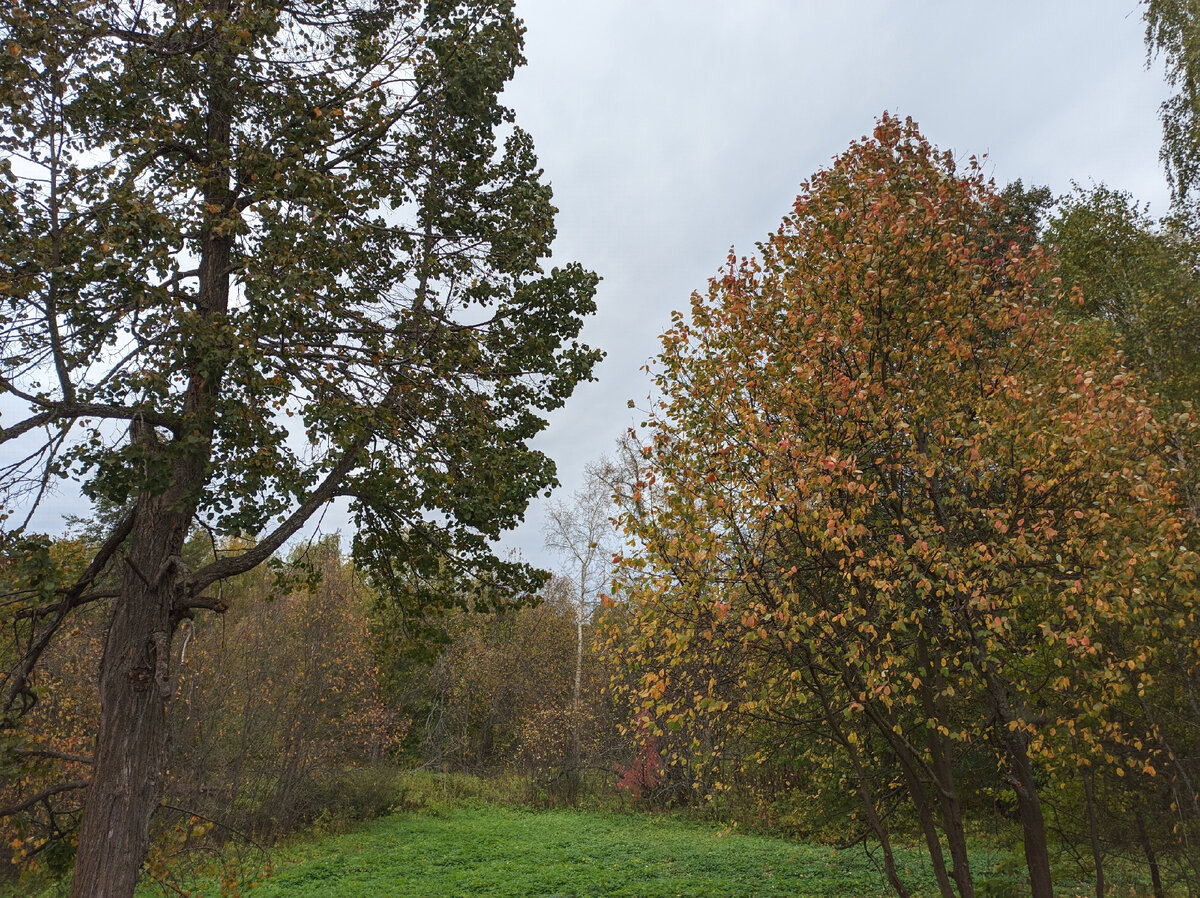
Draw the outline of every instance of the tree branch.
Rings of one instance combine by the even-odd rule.
[[[92,757],[56,751],[51,749],[16,749],[13,753],[22,757],[39,757],[56,759],[91,765],[94,762]]]
[[[28,401],[47,410],[16,423],[8,428],[0,428],[0,443],[7,442],[31,430],[57,420],[90,417],[118,420],[142,420],[152,425],[165,427],[175,432],[180,424],[177,418],[138,408],[91,403],[56,401],[49,401],[18,392],[4,381],[0,386]]]
[[[308,518],[326,503],[338,495],[342,481],[358,462],[359,454],[368,442],[369,435],[361,438],[349,448],[341,460],[328,473],[316,490],[273,532],[244,553],[219,559],[198,570],[185,580],[173,611],[177,613],[193,608],[212,608],[211,599],[199,596],[212,583],[246,572],[265,561],[305,524]]]
[[[85,590],[101,572],[132,530],[136,511],[131,508],[119,520],[78,581],[63,592],[64,597],[54,612],[55,618],[42,632],[10,672],[0,709],[0,713],[8,713],[16,702],[17,696],[24,692],[29,675],[69,612],[85,601]],[[91,595],[86,600],[91,601]]]
[[[85,788],[90,784],[90,780],[72,780],[57,785],[49,787],[18,803],[7,807],[0,808],[0,818],[20,813],[48,798],[61,793]]]

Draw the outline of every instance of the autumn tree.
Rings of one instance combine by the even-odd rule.
[[[445,623],[450,642],[424,675],[433,698],[425,719],[422,752],[424,762],[435,769],[464,771],[484,775],[507,768],[561,772],[570,747],[570,678],[574,655],[574,630],[570,584],[554,577],[543,590],[543,602],[494,612],[485,608],[451,612]]]
[[[641,477],[651,488],[624,518],[640,553],[627,560],[630,663],[641,666],[640,700],[669,729],[713,718],[729,732],[762,733],[764,753],[794,732],[812,734],[853,786],[865,825],[883,847],[886,876],[900,895],[908,891],[890,848],[889,813],[902,795],[926,841],[941,895],[975,894],[965,839],[965,770],[973,773],[972,790],[1008,797],[1020,822],[1032,895],[1053,894],[1044,791],[1089,769],[1110,770],[1133,789],[1162,782],[1174,793],[1179,818],[1195,821],[1196,799],[1186,759],[1140,703],[1155,676],[1177,662],[1164,647],[1164,633],[1193,633],[1198,562],[1174,492],[1175,462],[1152,410],[1117,357],[1094,358],[1075,349],[1076,332],[1055,317],[1055,263],[1034,243],[1003,238],[1003,204],[973,158],[962,165],[929,145],[912,122],[884,115],[875,130],[807,182],[791,213],[754,259],[734,258],[664,335],[655,381],[663,397],[648,417]],[[1187,664],[1195,664],[1200,646],[1191,634],[1182,641]]]
[[[0,166],[0,287],[6,312],[0,336],[0,385],[5,401],[3,504],[25,520],[48,486],[67,477],[119,514],[79,578],[47,592],[37,582],[4,612],[18,624],[23,649],[4,676],[3,713],[30,706],[31,676],[42,653],[80,607],[112,600],[100,677],[100,724],[75,869],[76,895],[131,895],[158,802],[181,620],[226,606],[212,587],[265,561],[333,499],[347,497],[358,524],[355,557],[383,583],[420,584],[445,565],[486,578],[498,593],[536,590],[541,578],[530,567],[495,559],[489,542],[522,514],[528,497],[554,483],[554,465],[527,443],[593,366],[598,354],[576,342],[582,316],[592,311],[595,276],[572,264],[546,272],[555,211],[528,138],[497,97],[521,60],[522,29],[509,0],[298,2],[61,3],[33,0],[0,10]],[[180,553],[196,525],[224,535],[258,535],[245,550],[189,570]],[[11,516],[5,541],[17,545],[25,533]]]
[[[565,578],[573,584],[576,634],[575,666],[573,686],[572,765],[577,769],[581,761],[580,722],[582,711],[582,685],[585,648],[585,630],[603,593],[608,590],[612,571],[612,557],[616,533],[612,524],[613,502],[611,484],[615,471],[612,462],[603,460],[587,466],[584,487],[575,492],[570,502],[554,501],[547,506],[544,533],[546,547],[559,556],[566,566]]]

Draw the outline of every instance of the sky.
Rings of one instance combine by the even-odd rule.
[[[576,260],[601,275],[597,314],[585,325],[584,340],[608,353],[593,382],[581,386],[535,444],[557,461],[562,486],[554,499],[566,502],[582,485],[585,465],[611,451],[626,428],[640,420],[627,401],[645,408],[651,380],[640,368],[652,359],[673,309],[687,310],[691,291],[702,290],[733,248],[743,256],[778,225],[806,179],[870,130],[883,111],[914,118],[931,142],[959,157],[986,156],[985,170],[1000,186],[1017,178],[1064,193],[1074,181],[1126,189],[1161,215],[1169,197],[1160,164],[1158,106],[1167,93],[1158,64],[1147,69],[1140,6],[1134,1],[966,3],[937,0],[879,2],[795,0],[516,0],[527,28],[526,59],[504,97],[535,142],[559,211],[553,265]],[[553,570],[558,561],[543,548],[544,498],[501,546]],[[73,490],[63,487],[35,522],[44,530],[61,529],[61,513],[85,513]],[[321,529],[349,531],[344,511],[335,508],[322,520]]]
[[[520,125],[532,134],[560,211],[553,262],[576,260],[601,274],[597,315],[585,326],[584,339],[608,353],[593,382],[579,388],[536,444],[558,462],[561,502],[582,486],[585,465],[611,451],[625,429],[639,420],[628,399],[645,408],[651,380],[640,368],[653,358],[672,310],[687,310],[692,291],[704,289],[731,249],[750,255],[789,210],[804,181],[865,134],[884,111],[913,118],[934,144],[960,158],[986,155],[985,170],[1000,187],[1012,180],[1049,185],[1057,195],[1094,182],[1129,191],[1158,215],[1167,211],[1169,191],[1160,165],[1158,107],[1167,94],[1160,63],[1147,70],[1141,9],[1135,1],[1073,3],[819,2],[804,0],[637,0],[516,0],[527,28],[526,59],[506,94]],[[543,547],[543,499],[504,543],[551,570],[559,564]]]

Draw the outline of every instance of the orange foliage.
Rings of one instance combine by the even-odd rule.
[[[625,527],[644,551],[626,561],[630,659],[644,668],[638,699],[668,726],[799,727],[812,734],[814,755],[833,752],[846,765],[870,826],[887,845],[882,796],[904,789],[937,857],[943,830],[967,890],[958,752],[991,758],[991,780],[973,787],[1012,795],[1022,819],[1034,893],[1050,888],[1040,796],[1044,783],[1074,777],[1081,765],[1107,766],[1142,782],[1164,775],[1192,827],[1200,815],[1180,754],[1145,699],[1155,678],[1184,664],[1191,677],[1200,663],[1194,535],[1176,510],[1174,455],[1145,398],[1115,358],[1085,358],[1074,350],[1074,332],[1055,318],[1054,259],[1001,239],[992,225],[1004,212],[974,159],[961,168],[931,147],[911,123],[884,116],[875,131],[807,183],[790,216],[753,259],[734,258],[664,335],[656,382],[664,396],[649,419],[642,485],[657,484],[626,516]]]

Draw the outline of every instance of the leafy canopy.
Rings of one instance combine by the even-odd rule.
[[[902,791],[917,811],[941,805],[952,840],[953,752],[970,750],[987,771],[987,788],[1016,792],[1035,894],[1049,888],[1039,784],[1095,763],[1151,780],[1163,770],[1182,803],[1194,804],[1178,754],[1167,747],[1145,685],[1182,662],[1193,677],[1200,655],[1195,616],[1197,559],[1174,492],[1176,460],[1150,407],[1115,357],[1090,358],[1076,350],[1077,332],[1057,319],[1055,264],[1034,244],[1004,238],[1001,201],[972,158],[963,168],[928,144],[913,124],[885,115],[874,131],[808,182],[781,227],[750,260],[734,258],[664,335],[656,381],[663,397],[648,421],[642,494],[624,524],[643,554],[627,560],[630,662],[643,671],[637,697],[663,721],[704,736],[710,723],[759,747],[758,760],[788,748],[779,728],[814,733],[812,763],[861,771],[853,781],[877,836],[885,838],[886,797]]]
[[[70,6],[35,0],[0,12],[0,170],[0,297],[5,309],[0,358],[10,463],[0,479],[6,506],[26,510],[54,478],[78,479],[89,496],[122,508],[141,492],[162,492],[184,465],[198,460],[204,470],[187,489],[199,523],[227,535],[265,532],[338,496],[350,497],[360,530],[359,551],[386,574],[397,557],[428,574],[437,555],[530,579],[491,558],[486,542],[520,516],[530,495],[554,482],[553,464],[526,444],[599,357],[576,340],[583,316],[592,311],[595,276],[572,264],[546,272],[555,211],[528,138],[496,98],[521,58],[522,28],[507,0],[420,3],[403,0],[127,4],[90,0]]]

